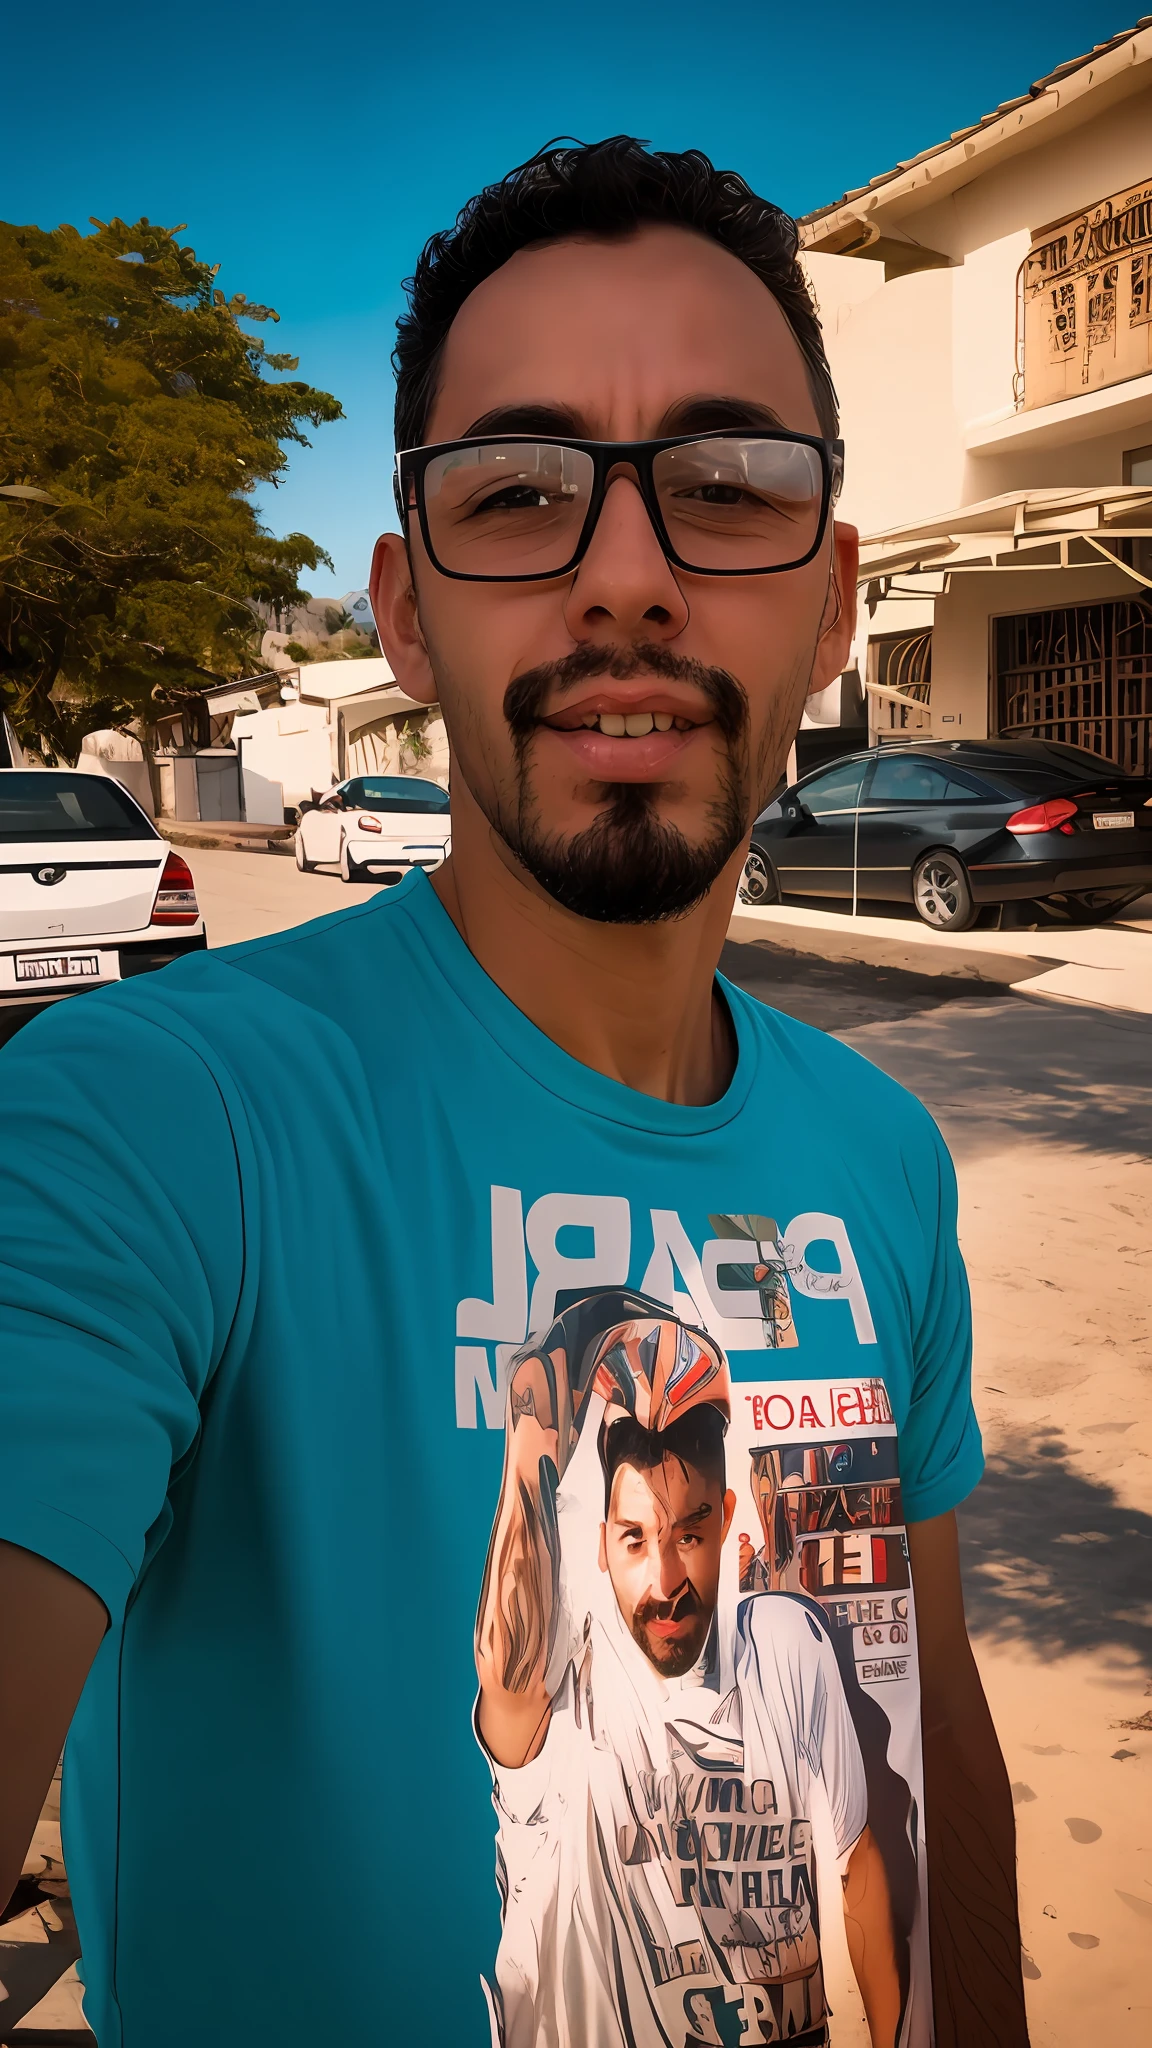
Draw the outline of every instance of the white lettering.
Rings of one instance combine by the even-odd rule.
[[[529,1210],[526,1225],[527,1247],[538,1273],[531,1295],[529,1327],[534,1334],[542,1334],[555,1318],[557,1292],[627,1285],[630,1254],[630,1211],[626,1197],[549,1194],[538,1199]],[[589,1256],[567,1257],[556,1248],[560,1232],[569,1225],[592,1230],[594,1248]]]
[[[523,1343],[527,1326],[527,1277],[525,1256],[522,1195],[519,1190],[492,1185],[491,1191],[492,1301],[466,1297],[457,1304],[457,1337]]]
[[[818,1212],[806,1212],[794,1218],[782,1235],[782,1244],[789,1278],[797,1293],[812,1299],[846,1299],[849,1305],[858,1343],[875,1344],[876,1335],[865,1291],[844,1223],[840,1218]],[[821,1241],[831,1242],[840,1263],[835,1272],[807,1265],[806,1255],[811,1246]]]
[[[487,1430],[504,1427],[505,1415],[507,1358],[500,1355],[515,1351],[515,1346],[497,1346],[497,1366],[495,1383],[492,1376],[487,1348],[458,1345],[455,1350],[455,1392],[456,1424],[458,1428],[475,1430],[478,1426],[477,1395]]]

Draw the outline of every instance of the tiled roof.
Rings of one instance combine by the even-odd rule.
[[[1083,54],[1067,61],[1033,84],[1027,93],[1006,101],[969,126],[956,131],[949,137],[873,178],[865,185],[850,190],[834,201],[799,217],[801,227],[816,222],[927,160],[978,134],[1008,114],[1038,98],[1062,79],[1115,49],[1152,24],[1151,14]]]

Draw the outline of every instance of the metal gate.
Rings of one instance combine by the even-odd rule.
[[[1152,602],[1136,599],[1065,607],[994,620],[996,729],[1002,736],[1044,738],[1084,748],[1118,764],[1126,773],[1152,774]]]
[[[931,627],[908,633],[877,634],[868,640],[867,677],[869,682],[897,690],[923,708],[919,710],[911,703],[898,703],[889,698],[873,697],[869,709],[871,728],[878,737],[906,733],[931,734],[931,695],[932,632]]]

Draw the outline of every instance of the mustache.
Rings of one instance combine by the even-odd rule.
[[[682,1621],[705,1611],[704,1603],[690,1580],[685,1580],[681,1588],[668,1599],[660,1600],[651,1595],[638,1603],[633,1614],[633,1624],[642,1626],[653,1621]]]
[[[539,719],[543,703],[551,690],[567,690],[599,676],[622,681],[646,675],[694,686],[709,700],[715,722],[729,743],[745,733],[748,722],[748,696],[741,683],[728,671],[676,653],[657,642],[637,642],[624,647],[585,645],[567,655],[526,670],[506,688],[503,706],[505,718],[516,741],[521,746]]]

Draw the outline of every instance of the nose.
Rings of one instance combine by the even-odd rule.
[[[657,1562],[657,1597],[664,1601],[670,1600],[683,1586],[685,1578],[684,1561],[673,1544],[661,1545]]]
[[[661,548],[636,482],[622,474],[609,483],[594,533],[576,573],[565,606],[565,622],[574,641],[580,644],[675,639],[686,627],[690,610],[675,576]]]

